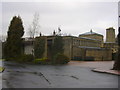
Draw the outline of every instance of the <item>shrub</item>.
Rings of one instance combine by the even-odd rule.
[[[34,56],[31,54],[25,54],[12,58],[8,58],[4,60],[9,61],[22,62],[30,62],[34,60]]]
[[[69,62],[69,58],[63,54],[59,53],[54,56],[53,64],[65,64]]]
[[[34,56],[31,54],[24,54],[19,57],[15,59],[17,60],[15,61],[22,62],[32,62],[34,60]]]
[[[42,58],[43,55],[45,50],[45,38],[40,37],[35,39],[34,48],[34,52],[35,58]]]
[[[62,41],[64,41],[62,37],[63,36],[55,36],[54,43],[53,43],[51,52],[53,56],[53,57],[58,53],[63,53],[64,51],[64,47],[63,49],[64,45],[64,42]]]

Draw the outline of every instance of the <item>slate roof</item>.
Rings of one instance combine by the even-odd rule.
[[[94,34],[104,36],[102,35],[92,31],[91,29],[90,32],[87,32],[79,35],[93,35]]]
[[[89,38],[87,37],[80,37],[78,38],[86,39],[90,40],[101,41],[101,40]]]

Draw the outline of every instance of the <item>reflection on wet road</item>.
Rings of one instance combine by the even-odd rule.
[[[94,68],[71,65],[58,65],[54,66],[50,65],[31,65],[19,64],[15,63],[5,62],[4,65],[6,68],[6,69],[3,74],[3,88],[7,87],[12,88],[47,88],[117,88],[118,86],[118,76],[114,75],[105,74],[93,72],[90,70]]]

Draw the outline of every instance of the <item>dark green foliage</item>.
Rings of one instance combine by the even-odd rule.
[[[120,70],[120,26],[119,28],[119,32],[117,37],[118,39],[118,50],[115,62],[113,68],[115,70]]]
[[[64,51],[64,47],[63,49],[64,45],[63,38],[60,36],[56,36],[54,40],[54,42],[52,48],[52,54],[53,56],[57,54],[58,53],[63,53]]]
[[[117,37],[118,39],[118,44],[120,47],[120,26],[119,28],[119,32]]]
[[[31,54],[25,54],[12,58],[5,59],[8,60],[9,60],[22,63],[31,62],[34,60],[34,56]]]
[[[43,54],[45,50],[45,39],[41,37],[39,37],[35,39],[34,48],[34,52],[35,58],[42,58]]]
[[[51,56],[52,54],[52,63],[56,63],[57,62],[58,65],[59,60],[58,63],[56,57],[56,54],[57,56],[60,52],[62,54],[64,51],[64,42],[62,37],[60,36],[55,36],[54,42],[52,46],[50,51],[52,52]]]
[[[115,61],[113,68],[115,70],[120,70],[120,48],[119,48],[116,56]]]
[[[25,54],[23,55],[22,55],[16,58],[17,61],[20,62],[32,62],[34,60],[34,56],[31,54]]]
[[[54,60],[53,64],[65,64],[69,62],[69,58],[63,54],[59,53],[54,56]]]
[[[19,17],[15,16],[14,16],[10,23],[10,25],[8,31],[8,35],[7,39],[5,43],[4,52],[6,60],[7,59],[11,58],[15,58],[21,55],[22,55],[23,51],[23,45],[22,41],[23,43],[22,37],[24,33],[24,28],[23,27],[21,18],[18,16]]]

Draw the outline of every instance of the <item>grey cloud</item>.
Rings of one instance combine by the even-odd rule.
[[[7,28],[11,19],[13,16],[18,14],[22,17],[25,29],[27,31],[30,24],[32,22],[33,16],[34,13],[37,12],[40,14],[40,24],[41,26],[40,31],[44,33],[45,34],[49,34],[60,25],[61,25],[62,31],[64,33],[70,33],[74,35],[78,36],[79,33],[83,33],[90,30],[90,29],[94,29],[95,32],[101,33],[105,35],[105,29],[112,26],[116,29],[117,29],[117,17],[118,19],[117,12],[117,2],[94,2],[89,3],[71,2],[73,3],[65,2],[41,2],[37,3],[33,2],[26,2],[20,3],[18,2],[14,3],[10,2],[12,3],[6,2],[8,3],[3,3],[3,22],[4,24],[3,29],[5,34],[7,29]],[[108,27],[105,27],[105,25],[102,26],[102,22],[101,24],[100,21],[106,22]]]

